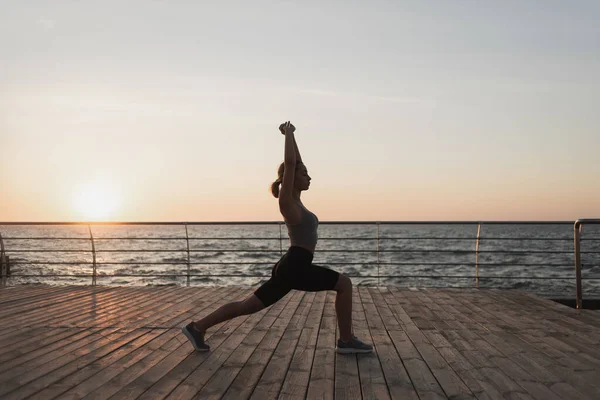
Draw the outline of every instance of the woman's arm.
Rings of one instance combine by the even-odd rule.
[[[294,135],[293,142],[296,158],[296,163],[303,163],[302,160]],[[286,127],[289,122],[288,120],[288,122],[282,124],[278,127],[280,131],[284,136],[286,132]],[[293,132],[295,132],[295,128],[291,123],[289,124],[293,130]]]
[[[302,160],[294,135],[293,141],[295,149],[296,159],[296,163],[298,164],[303,163]]]
[[[284,154],[284,161],[286,168],[286,174],[288,170],[287,167],[291,165],[295,171],[295,166],[298,161],[297,156],[299,156],[294,136],[295,127],[288,122],[284,128],[285,141]],[[285,178],[285,172],[284,175]]]
[[[297,160],[297,149],[294,136],[295,127],[288,121],[282,128],[285,136],[284,161],[284,173],[279,196],[279,204],[280,210],[285,220],[292,224],[299,223],[301,216],[301,212],[296,202],[293,197],[293,193]]]

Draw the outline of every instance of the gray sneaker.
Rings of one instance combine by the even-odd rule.
[[[345,342],[338,338],[338,342],[336,350],[338,354],[344,354],[367,353],[371,353],[373,350],[373,346],[362,342],[354,336],[352,336],[352,340],[349,342]]]
[[[182,331],[189,340],[193,345],[196,351],[203,352],[209,351],[210,347],[204,342],[204,338],[202,334],[194,327],[194,323],[192,322],[186,326],[182,328]]]

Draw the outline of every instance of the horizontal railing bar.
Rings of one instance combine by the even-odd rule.
[[[164,253],[183,252],[187,252],[187,249],[158,250],[146,249],[112,249],[110,250],[96,250],[95,253]],[[75,253],[90,253],[90,250],[81,250],[67,249],[63,250],[45,249],[12,249],[6,252],[7,254],[14,253],[60,253],[64,252]],[[191,252],[241,252],[268,253],[270,252],[279,254],[280,251],[275,249],[267,250],[255,250],[251,249],[247,250],[237,249],[217,249],[213,250],[188,250]],[[340,252],[347,252],[343,250],[337,250]],[[357,251],[355,250],[346,250],[349,251]]]
[[[186,221],[174,222],[143,222],[123,221],[103,222],[81,221],[77,222],[71,221],[41,222],[5,221],[0,221],[0,226],[23,226],[38,225],[45,226],[72,225],[112,226],[117,225],[148,226],[155,225],[159,226],[194,225],[198,225],[202,226],[209,225],[283,225],[284,221],[204,221],[190,222]],[[398,225],[475,225],[479,224],[502,225],[573,225],[575,221],[521,221],[517,220],[511,221],[474,221],[469,221],[319,221],[319,225],[369,225],[376,224],[385,225],[389,224]]]
[[[388,236],[386,237],[380,237],[380,240],[416,240],[414,239],[423,240],[459,240],[472,241],[477,239],[477,236],[471,237],[405,237],[394,237]],[[564,237],[552,238],[542,238],[520,237],[480,237],[479,240],[505,240],[540,241],[572,241],[573,238]],[[334,238],[340,240],[349,239],[344,237],[340,238]],[[333,239],[331,238],[319,238],[319,240],[324,239]],[[375,240],[373,239],[365,239],[368,240]]]
[[[43,249],[12,249],[8,251],[6,251],[7,254],[16,253],[91,253],[91,250],[81,250],[67,249],[63,250]],[[141,250],[144,251],[146,250]],[[131,251],[126,251],[129,252]]]
[[[420,250],[414,249],[392,250],[373,249],[369,250],[341,249],[337,250],[319,250],[319,253],[415,253],[449,253],[470,254],[477,253],[516,254],[572,254],[572,251],[545,251],[541,250],[521,251],[499,250],[462,250],[458,249],[436,250]],[[96,250],[95,253],[164,253],[187,252],[187,249],[158,250],[142,249],[114,249],[110,250]],[[189,253],[212,253],[216,252],[231,253],[235,252],[244,253],[281,253],[278,249],[265,250],[243,249],[232,249],[196,250],[190,249]],[[8,254],[15,253],[90,253],[90,250],[80,250],[68,249],[62,250],[40,249],[14,249],[5,252]],[[579,254],[600,254],[600,251],[583,251]]]
[[[19,277],[85,277],[85,278],[94,276],[92,275],[94,274],[16,274],[12,273],[8,278]]]
[[[571,238],[567,237],[548,238],[544,238],[518,237],[479,237],[480,241],[483,240],[502,240],[511,241],[515,240],[524,241],[571,241],[573,240],[572,236]]]
[[[23,237],[15,237],[3,238],[6,240],[73,240],[90,241],[90,238],[74,237]],[[125,237],[121,238],[117,237],[103,238],[96,238],[95,236],[94,241],[101,240],[184,240],[187,238],[167,237],[141,238],[133,238]]]
[[[403,265],[418,266],[472,266],[476,264],[467,262],[461,263],[410,263],[372,262],[318,262],[319,265],[378,265],[376,264],[384,265],[399,266]],[[96,265],[183,265],[187,265],[187,261],[179,262],[147,262],[143,261],[139,262],[97,262]],[[560,267],[571,267],[571,264],[556,264],[534,263],[483,263],[479,262],[478,265],[489,266],[537,266]],[[273,265],[277,260],[266,262],[190,262],[190,265]],[[50,262],[36,261],[12,262],[11,260],[11,265],[89,265],[93,262]]]
[[[6,252],[7,254],[14,253],[91,253],[91,250],[81,250],[67,249],[63,250],[43,249],[38,249],[34,250],[30,249],[12,249]],[[186,252],[186,249],[162,250],[132,249],[118,249],[116,250],[96,250],[95,253],[131,253],[148,252],[152,253],[179,252]],[[241,250],[212,250],[208,252],[213,252],[238,251],[243,251]],[[265,250],[264,252],[276,252],[276,250]]]
[[[463,275],[375,275],[352,275],[344,274],[349,277],[372,278],[450,278],[475,279],[475,276]],[[96,278],[127,277],[187,277],[187,274],[98,274]],[[556,280],[573,279],[569,276],[561,277],[547,277],[525,276],[479,276],[480,279],[520,279],[543,280]],[[92,274],[45,274],[41,275],[37,274],[17,274],[10,277],[78,277],[87,278],[92,276]],[[200,277],[242,277],[265,278],[270,278],[270,275],[233,274],[189,274],[189,276]],[[592,280],[600,280],[600,277],[585,278]]]
[[[469,241],[476,240],[476,237],[421,237],[417,236],[409,237],[402,237],[382,236],[378,240],[462,240]],[[131,237],[107,237],[103,238],[94,238],[95,241],[110,240],[154,241],[155,240],[167,241],[186,240],[186,238],[174,237],[133,238]],[[572,238],[552,238],[502,237],[480,237],[479,240],[504,240],[541,241],[572,241]],[[280,238],[262,237],[253,238],[247,237],[190,237],[189,240],[267,240],[280,241]],[[4,239],[5,241],[12,240],[73,240],[90,241],[89,238],[44,237],[9,237]],[[320,237],[319,240],[339,240],[362,241],[377,241],[376,237],[361,238],[345,237]],[[580,240],[600,240],[600,238],[583,238]]]

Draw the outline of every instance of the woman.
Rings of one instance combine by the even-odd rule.
[[[279,167],[278,178],[271,186],[272,194],[279,199],[279,208],[287,226],[291,244],[290,248],[272,269],[272,277],[245,300],[226,304],[201,320],[189,324],[182,329],[197,351],[207,351],[211,348],[204,342],[204,335],[207,329],[221,322],[243,315],[254,313],[270,306],[282,298],[293,289],[314,292],[334,289],[337,293],[335,304],[340,335],[336,349],[338,353],[368,353],[372,351],[372,346],[361,342],[352,334],[352,284],[349,278],[332,270],[311,263],[317,242],[317,234],[318,220],[315,214],[306,209],[300,200],[301,192],[309,189],[311,179],[301,158],[294,136],[295,127],[288,121],[278,128],[285,136],[284,162]]]

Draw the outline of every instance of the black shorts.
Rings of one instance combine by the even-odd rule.
[[[272,270],[272,277],[257,289],[254,293],[266,308],[282,298],[293,289],[297,290],[314,292],[328,290],[333,290],[338,280],[340,274],[336,271],[312,264],[313,254],[304,248],[291,246],[287,252],[275,265]]]

